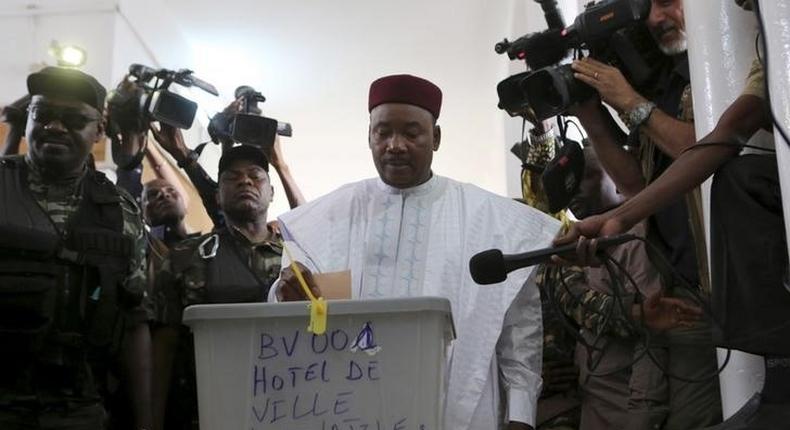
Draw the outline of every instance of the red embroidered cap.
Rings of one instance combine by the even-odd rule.
[[[386,103],[402,103],[414,105],[428,110],[437,120],[441,111],[442,94],[441,90],[434,84],[424,79],[411,75],[405,74],[382,77],[376,80],[371,84],[369,94],[369,112],[373,110],[376,106]]]

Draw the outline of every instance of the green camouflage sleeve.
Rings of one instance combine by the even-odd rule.
[[[146,256],[147,244],[144,227],[139,208],[127,194],[121,192],[122,198],[121,204],[123,215],[123,234],[133,240],[133,250],[127,268],[127,274],[123,286],[126,294],[131,297],[142,297],[140,304],[129,311],[133,320],[138,322],[149,321],[153,318],[152,304],[146,288],[147,264]]]
[[[157,272],[152,295],[152,300],[154,304],[155,316],[156,323],[166,325],[180,325],[181,321],[181,302],[176,284],[178,280],[172,269],[172,259],[168,257],[162,264],[161,269]]]
[[[627,299],[623,300],[623,306],[617,304],[614,296],[593,290],[587,287],[586,278],[583,268],[577,267],[540,266],[538,273],[538,284],[542,290],[551,291],[557,304],[565,315],[570,318],[577,324],[596,335],[603,334],[613,335],[619,337],[631,337],[635,335],[628,321],[629,316],[622,313],[623,308],[628,309],[630,305]]]
[[[155,309],[155,321],[160,324],[175,326],[181,326],[183,310],[187,305],[204,302],[205,286],[205,272],[202,259],[198,258],[196,248],[207,236],[197,238],[188,239],[177,244],[171,249],[167,257],[162,264],[161,269],[157,272],[152,295]]]

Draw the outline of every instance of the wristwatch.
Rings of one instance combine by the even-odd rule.
[[[631,131],[634,131],[648,119],[653,111],[656,107],[655,103],[648,101],[646,101],[641,103],[623,115],[622,118],[625,123]]]

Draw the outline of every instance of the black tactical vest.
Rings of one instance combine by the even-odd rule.
[[[30,192],[27,178],[28,170],[23,157],[0,158],[0,341],[4,352],[0,356],[0,403],[10,397],[35,397],[42,392],[64,392],[70,397],[90,396],[96,392],[87,362],[99,350],[109,351],[120,342],[122,318],[118,310],[119,300],[136,300],[119,294],[133,246],[132,240],[122,235],[123,218],[118,191],[101,173],[89,169],[81,184],[81,204],[61,234]]]
[[[205,260],[205,271],[206,289],[203,303],[233,303],[266,302],[270,285],[264,285],[265,281],[255,276],[245,260],[237,242],[225,226],[209,236],[200,243],[196,252],[182,253],[173,256],[173,262],[174,268],[177,272],[189,266],[192,258],[201,258]]]

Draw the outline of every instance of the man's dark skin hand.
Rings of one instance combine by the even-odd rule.
[[[110,102],[105,112],[105,120],[107,124],[115,124],[116,128],[108,126],[108,136],[111,140],[113,161],[121,168],[132,169],[136,167],[141,160],[147,146],[147,119],[142,112],[138,112],[138,116],[130,117],[128,112],[114,112],[115,104]],[[129,95],[129,97],[142,97],[142,90],[133,82],[126,75],[116,88],[117,92]]]
[[[296,275],[289,265],[281,271],[277,294],[279,301],[287,302],[290,301],[302,301],[309,300]],[[313,295],[317,298],[322,296],[320,289],[316,284],[309,269],[299,262],[295,262],[304,279],[311,291]]]
[[[562,393],[570,389],[576,384],[579,374],[579,370],[573,363],[566,360],[550,360],[543,363],[543,388],[544,392],[558,393]]]
[[[603,101],[610,105],[619,112],[627,111],[634,108],[640,103],[647,101],[646,99],[633,89],[619,69],[591,58],[583,58],[572,63],[572,67],[574,71],[574,77],[596,89]]]
[[[170,125],[163,123],[161,123],[158,129],[152,124],[149,127],[154,137],[161,147],[171,155],[179,164],[183,165],[186,161],[189,151],[189,147],[185,144],[182,132],[178,129]]]
[[[8,132],[6,136],[5,142],[0,149],[0,156],[18,154],[21,140],[25,133],[25,129],[27,118],[27,111],[30,100],[30,96],[26,95],[21,98],[4,107],[0,112],[0,122],[8,124]]]
[[[558,246],[578,241],[577,246],[579,264],[590,265],[590,256],[595,254],[594,241],[588,238],[604,237],[624,233],[636,224],[687,191],[700,184],[728,160],[737,155],[741,148],[736,145],[729,146],[716,145],[701,147],[683,154],[654,182],[623,205],[606,213],[586,218],[582,221],[574,224],[568,233],[556,239],[553,245]],[[770,128],[770,115],[761,99],[750,94],[739,97],[722,115],[715,129],[699,142],[703,144],[709,142],[717,143],[746,141],[755,132],[761,128]],[[567,262],[553,255],[552,260],[561,265]]]
[[[681,299],[665,297],[660,293],[647,298],[641,305],[637,304],[633,305],[632,312],[632,318],[636,321],[641,321],[651,330],[658,333],[675,328],[685,328],[692,327],[696,322],[701,320],[703,316],[702,309]]]

